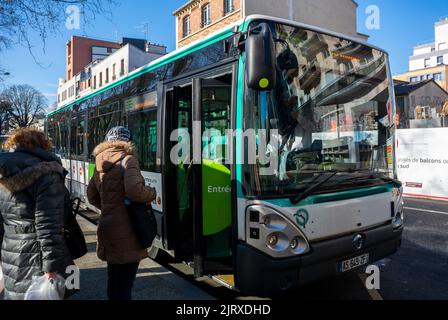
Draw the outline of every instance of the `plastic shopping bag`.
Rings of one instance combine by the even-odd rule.
[[[30,287],[27,291],[25,295],[25,300],[63,300],[65,293],[65,279],[59,275],[54,279],[49,279],[45,276],[33,277],[32,283]]]
[[[3,292],[4,288],[4,279],[1,266],[1,260],[0,263],[0,295]]]

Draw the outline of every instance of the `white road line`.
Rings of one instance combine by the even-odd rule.
[[[367,276],[364,274],[358,274],[364,288],[365,288],[372,300],[377,301],[382,301],[384,300],[379,291],[374,289],[370,290],[367,289],[365,285],[366,284]]]
[[[433,213],[437,214],[448,215],[448,212],[437,211],[425,209],[416,208],[408,207],[404,207],[404,209],[414,211],[424,212],[429,213]]]

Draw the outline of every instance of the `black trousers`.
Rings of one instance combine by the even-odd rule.
[[[132,300],[132,290],[136,277],[139,265],[139,263],[133,263],[131,264],[126,264],[120,265],[112,264],[108,264],[108,299],[113,301],[120,300]]]

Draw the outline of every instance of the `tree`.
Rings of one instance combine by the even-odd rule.
[[[38,90],[31,86],[27,85],[13,85],[8,88],[2,93],[1,98],[4,106],[3,111],[5,117],[9,118],[9,126],[14,129],[29,127],[35,124],[44,117],[47,104],[47,100]]]
[[[10,106],[9,102],[5,100],[0,95],[0,135],[3,135],[7,133],[9,129],[9,114]]]
[[[98,14],[107,15],[110,11],[111,5],[117,4],[115,0],[0,0],[0,52],[11,47],[12,45],[19,44],[25,45],[33,56],[33,45],[29,35],[31,31],[38,34],[42,41],[44,51],[45,49],[45,42],[50,34],[54,34],[65,27],[67,19],[73,14],[80,14],[80,18],[85,25],[91,22]]]

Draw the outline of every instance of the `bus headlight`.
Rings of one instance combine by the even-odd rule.
[[[310,248],[308,241],[303,233],[296,225],[274,209],[260,205],[256,205],[248,208],[246,221],[247,231],[247,243],[261,251],[262,251],[275,258],[283,258],[301,255],[309,252]]]

